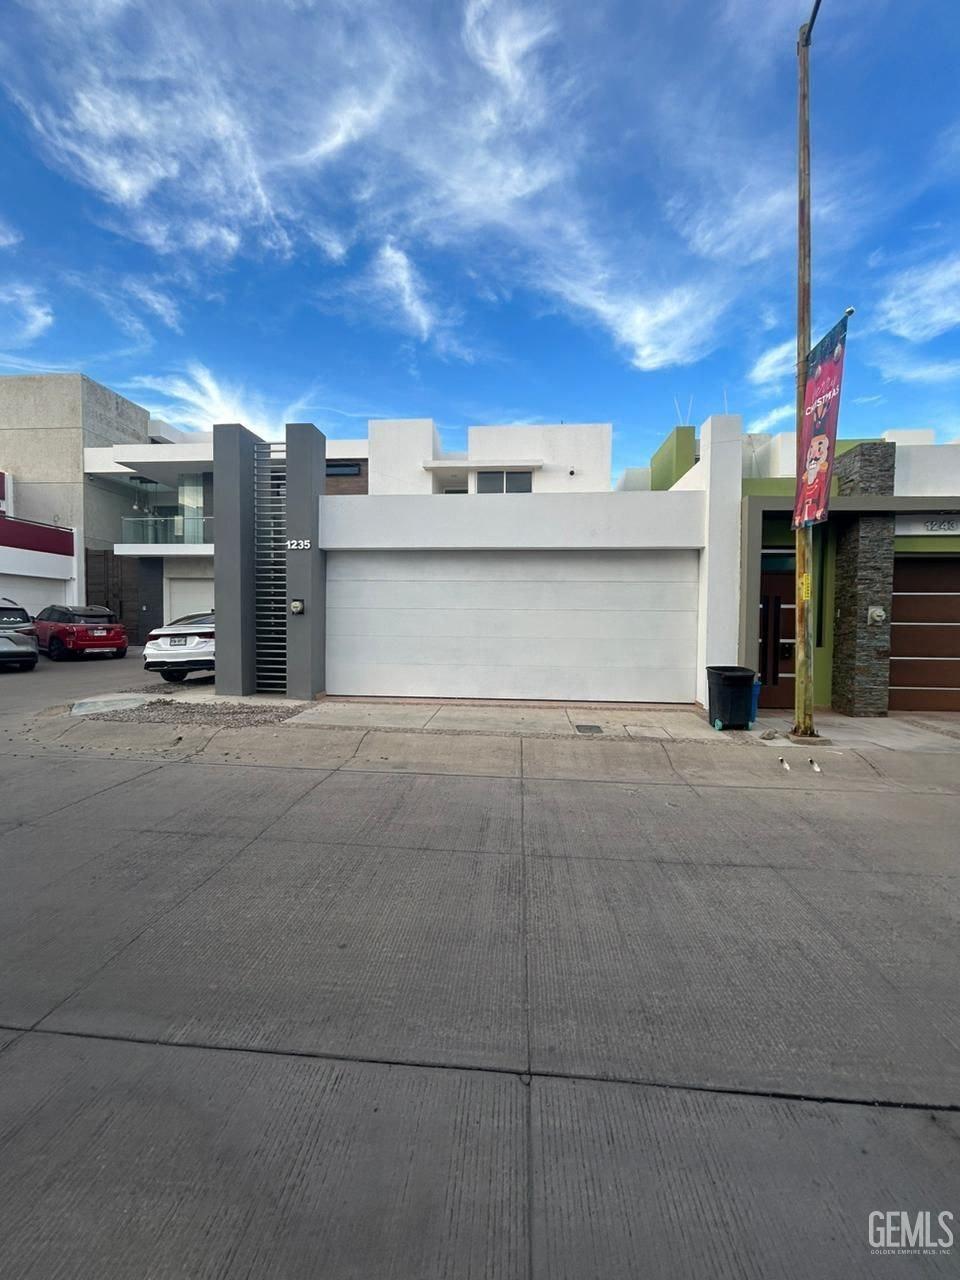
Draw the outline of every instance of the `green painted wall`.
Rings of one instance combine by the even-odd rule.
[[[895,552],[931,554],[960,554],[960,536],[931,536],[921,535],[911,536],[903,535],[895,537]]]
[[[793,497],[796,489],[796,482],[794,477],[763,477],[761,478],[744,478],[742,482],[742,492],[744,496],[758,495],[762,496]],[[837,496],[837,484],[836,479],[831,479],[831,496]]]
[[[818,601],[822,601],[822,625],[818,626],[818,617],[814,622],[816,633],[821,635],[822,643],[815,648],[814,661],[814,703],[816,707],[830,708],[832,696],[832,671],[834,640],[835,601],[836,531],[829,523],[815,530],[815,557],[813,590]]]
[[[651,490],[667,490],[694,466],[696,459],[696,435],[695,428],[691,426],[677,426],[651,457]]]

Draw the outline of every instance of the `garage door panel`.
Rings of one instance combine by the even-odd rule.
[[[599,666],[626,670],[660,668],[666,665],[692,667],[696,660],[696,639],[648,641],[625,645],[620,640],[596,639],[575,640],[568,637],[506,638],[493,635],[481,637],[443,637],[424,635],[419,637],[357,636],[346,638],[345,648],[354,662],[375,665],[402,665],[412,667],[439,665],[501,666],[523,668],[549,667],[557,669]]]
[[[899,688],[907,687],[920,688],[960,688],[960,656],[956,659],[891,658],[891,686]]]
[[[51,579],[22,575],[10,575],[2,574],[0,578],[0,596],[10,598],[30,613],[34,614],[51,605],[62,604],[66,602],[66,583],[60,579]]]
[[[891,689],[889,704],[890,709],[894,711],[951,711],[960,712],[960,689],[935,690],[931,689],[908,689]]]
[[[454,578],[428,580],[390,578],[328,581],[329,607],[374,607],[385,610],[401,609],[484,610],[592,610],[695,611],[698,588],[693,583],[601,582],[544,582],[536,580],[474,581]]]
[[[689,611],[571,610],[549,609],[540,610],[434,609],[400,609],[327,607],[327,631],[331,636],[462,637],[496,636],[534,639],[561,635],[584,640],[621,639],[637,643],[649,640],[682,641],[690,637]]]
[[[698,553],[462,552],[329,552],[327,562],[327,689],[332,693],[348,694],[572,699],[693,701],[696,685]]]
[[[214,609],[214,578],[168,578],[166,583],[168,594],[168,621],[194,613],[200,613]]]
[[[694,699],[692,673],[688,668],[585,669],[517,668],[502,666],[429,665],[417,667],[394,665],[377,666],[336,658],[328,666],[328,686],[331,692],[346,695],[371,696],[397,696],[399,691],[409,696],[432,697],[488,697],[544,700],[690,702]]]
[[[914,624],[893,623],[891,629],[891,654],[896,657],[930,658],[934,657],[945,658],[960,656],[960,624],[949,625],[913,623]]]
[[[952,556],[933,556],[917,557],[902,555],[895,559],[893,586],[894,592],[910,592],[933,593],[960,591],[960,560]]]
[[[529,580],[534,563],[536,581],[577,582],[616,581],[625,582],[684,582],[696,584],[698,580],[698,556],[690,551],[670,550],[651,552],[605,551],[471,552],[425,551],[346,551],[329,553],[327,567],[327,582],[396,579],[440,581],[445,579],[502,582]]]
[[[960,594],[894,593],[892,605],[892,622],[960,623]]]

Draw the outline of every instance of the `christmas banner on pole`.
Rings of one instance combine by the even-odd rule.
[[[797,445],[798,474],[792,528],[797,529],[825,521],[828,515],[830,488],[834,459],[848,319],[846,314],[810,352],[807,358],[807,376],[803,420]]]

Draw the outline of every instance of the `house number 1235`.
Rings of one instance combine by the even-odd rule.
[[[287,550],[309,550],[311,547],[311,539],[288,539],[286,543]]]

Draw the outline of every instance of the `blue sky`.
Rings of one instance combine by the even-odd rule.
[[[641,464],[680,416],[697,422],[726,404],[753,428],[789,429],[793,356],[795,208],[795,37],[810,0],[663,0],[659,3],[485,0],[8,0],[0,42],[0,373],[79,368],[182,426],[236,419],[270,433],[286,420],[312,420],[335,436],[361,434],[367,416],[434,416],[452,448],[471,422],[613,421],[617,466]],[[814,338],[853,304],[841,434],[872,435],[893,427],[933,426],[942,440],[960,438],[960,92],[960,31],[955,0],[824,0],[813,45]]]

